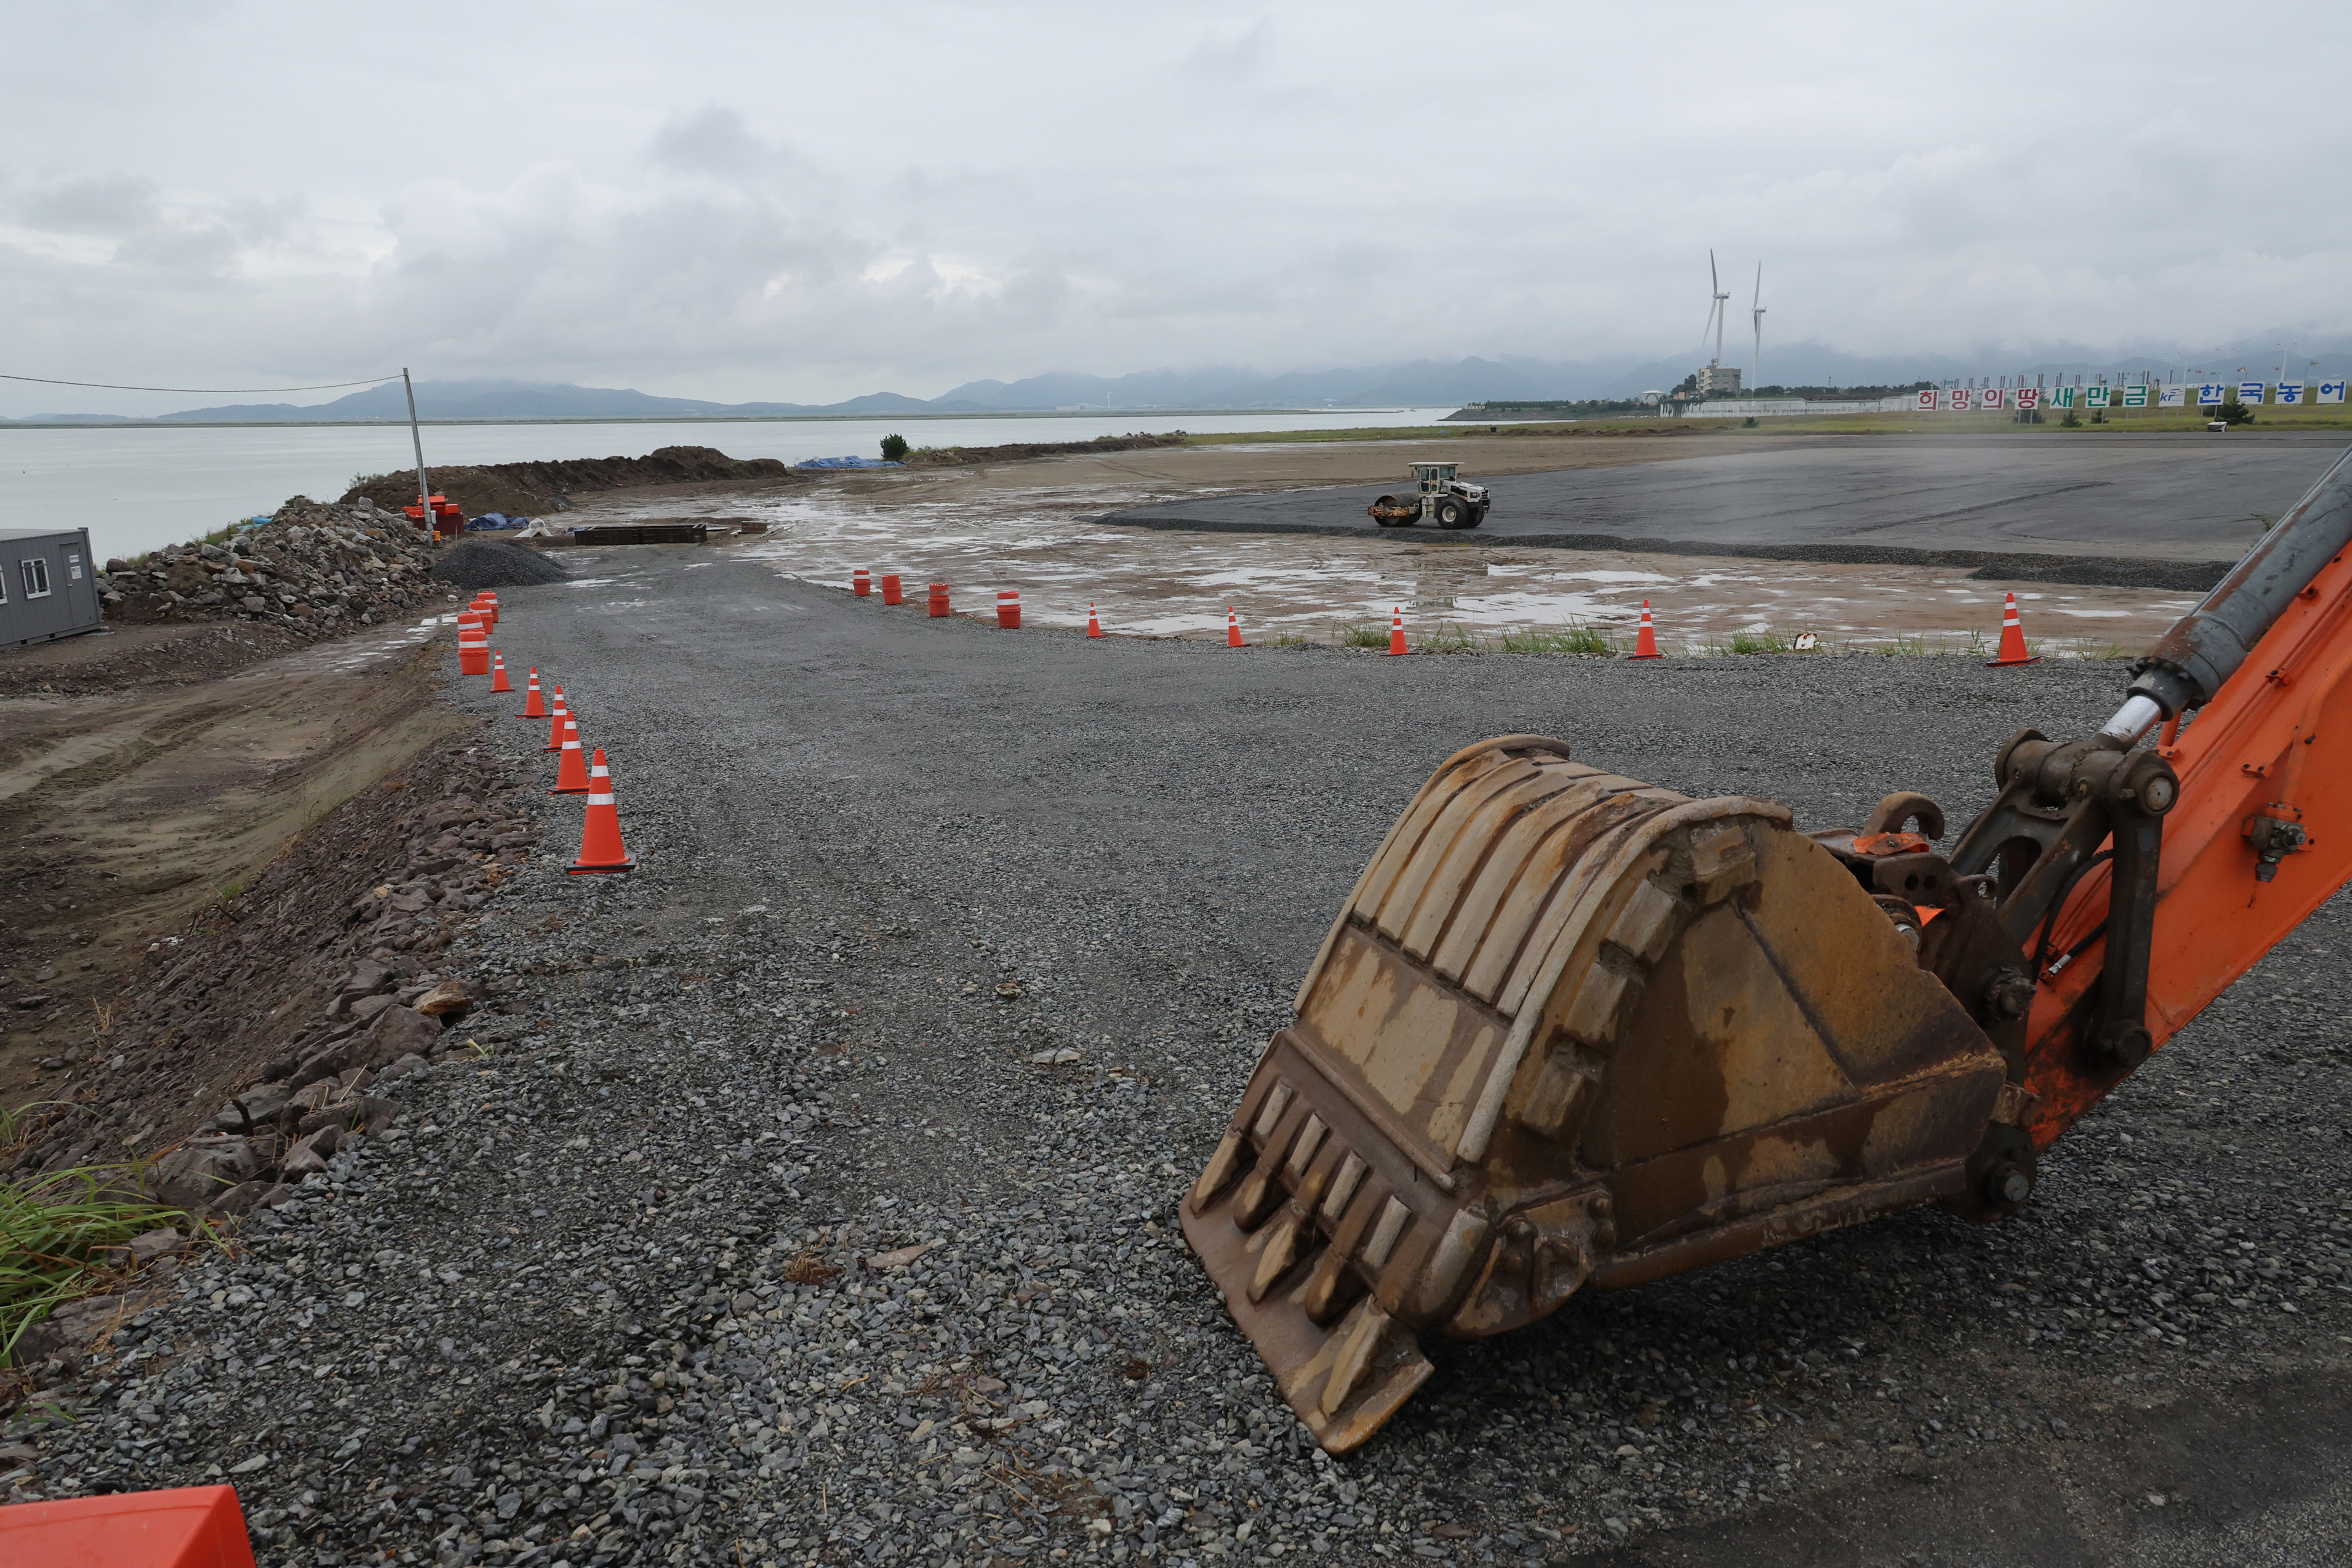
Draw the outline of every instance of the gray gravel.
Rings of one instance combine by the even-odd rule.
[[[1307,1442],[1177,1239],[1171,1213],[1362,861],[1431,766],[1469,738],[1522,729],[1567,737],[1582,758],[1689,792],[1774,795],[1808,827],[1855,821],[1886,789],[1923,788],[1962,821],[1989,797],[1989,756],[2020,725],[2078,729],[2113,707],[2116,667],[2057,664],[2003,673],[1945,657],[1604,663],[1493,655],[1422,658],[1000,633],[789,581],[708,550],[614,549],[602,582],[502,592],[501,646],[561,681],[612,764],[635,876],[565,878],[580,807],[548,799],[541,847],[440,961],[446,972],[518,981],[532,1006],[476,1033],[486,1053],[392,1085],[403,1118],[252,1227],[245,1251],[200,1265],[58,1401],[71,1418],[19,1417],[47,1492],[235,1480],[267,1563],[929,1562],[1537,1559],[1691,1538],[1839,1496],[1880,1500],[1904,1518],[1924,1478],[2001,1490],[2025,1473],[2074,1476],[2039,1503],[2111,1561],[2160,1560],[2136,1520],[2264,1561],[2234,1503],[2295,1510],[2308,1534],[2343,1518],[2341,1479],[2219,1481],[2210,1458],[2092,1495],[2093,1459],[2135,1431],[2261,1385],[2340,1392],[2347,1339],[2343,899],[2334,902],[2049,1155],[2032,1210],[1991,1228],[1924,1210],[1626,1293],[1588,1296],[1525,1333],[1433,1350],[1437,1375],[1374,1443],[1339,1462]],[[1926,1561],[2004,1563],[1998,1519],[1914,1531]],[[514,756],[547,772],[540,726],[499,727]]]

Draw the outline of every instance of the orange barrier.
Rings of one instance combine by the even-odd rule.
[[[19,1503],[0,1508],[0,1563],[33,1568],[256,1568],[235,1488],[217,1485]]]
[[[1392,624],[1388,654],[1393,656],[1408,654],[1409,651],[1402,625],[1401,605],[1392,609]]]
[[[929,584],[929,614],[934,618],[944,618],[951,613],[949,585],[942,583]]]
[[[999,629],[1016,630],[1020,628],[1021,613],[1017,590],[1000,590],[997,593],[996,615]]]
[[[2007,667],[2041,663],[2038,657],[2031,654],[2024,639],[2015,593],[2011,591],[2006,594],[2006,603],[1997,659],[1987,662],[1987,667]]]
[[[489,689],[492,693],[511,693],[514,689],[509,680],[506,668],[503,664],[502,654],[493,648],[491,654],[493,682]]]
[[[617,813],[604,752],[597,748],[589,772],[590,783],[582,843],[578,857],[567,870],[568,875],[631,872],[636,863],[626,855],[617,821]]]
[[[589,781],[576,725],[568,713],[563,722],[564,738],[560,748],[558,779],[549,794],[584,793],[589,792]]]
[[[870,595],[872,588],[868,568],[857,568],[853,572],[852,592],[857,597],[866,597]]]
[[[882,598],[886,605],[894,606],[903,604],[903,592],[900,578],[895,574],[886,574],[882,579]]]
[[[531,719],[546,717],[548,714],[542,697],[539,673],[534,665],[530,670],[528,683],[526,706],[519,717]]]
[[[1654,659],[1663,657],[1656,643],[1649,601],[1644,600],[1642,605],[1635,651],[1628,657],[1635,659]]]
[[[486,635],[478,625],[461,629],[458,645],[460,674],[467,676],[490,674],[490,654]]]

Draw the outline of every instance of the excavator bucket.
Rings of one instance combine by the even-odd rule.
[[[1695,800],[1573,762],[1559,741],[1509,735],[1461,750],[1420,789],[1359,881],[1298,990],[1296,1022],[1272,1038],[1221,1144],[1180,1208],[1184,1231],[1299,1417],[1334,1454],[1362,1444],[1430,1375],[1423,1333],[1482,1338],[1547,1316],[1581,1287],[1622,1288],[1931,1199],[1979,1202],[1990,1125],[2021,1147],[2016,1041],[1999,1042],[1927,965],[1938,944],[1979,964],[2003,942],[1952,888],[1918,886],[1949,872],[1912,833],[1799,835],[1785,807],[1743,797]]]

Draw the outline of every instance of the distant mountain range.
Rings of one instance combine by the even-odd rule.
[[[429,420],[598,420],[985,414],[1098,410],[1108,412],[1454,406],[1486,401],[1621,398],[1671,389],[1705,361],[1695,352],[1667,358],[1549,361],[1517,355],[1403,362],[1272,374],[1232,368],[1142,371],[1113,378],[1058,371],[1010,382],[974,380],[928,401],[885,392],[824,405],[782,402],[731,403],[652,395],[635,391],[509,380],[425,382],[416,387],[419,417]],[[2200,366],[2207,374],[2276,372],[2277,349],[2246,345],[2208,351],[2196,361],[2137,356],[2124,359],[1966,356],[1853,356],[1812,344],[1768,345],[1763,371],[1771,384],[1829,386],[1887,384],[1988,374],[2114,374]],[[407,409],[401,385],[393,382],[319,404],[231,404],[142,418],[109,414],[38,414],[0,424],[167,424],[405,420]],[[2352,363],[2352,341],[2305,347],[2297,364],[2324,354],[2326,370],[2338,373]],[[1750,371],[1749,355],[1727,354],[1727,361]]]

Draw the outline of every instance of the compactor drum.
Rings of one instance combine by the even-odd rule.
[[[2126,702],[2095,737],[2063,743],[2024,730],[1996,753],[1997,800],[1942,854],[1943,812],[1922,795],[1889,795],[1858,830],[1799,833],[1785,806],[1740,797],[1696,800],[1574,762],[1559,741],[1510,735],[1459,751],[1420,789],[1364,872],[1298,990],[1296,1020],[1268,1043],[1229,1128],[1180,1209],[1184,1231],[1302,1421],[1335,1453],[1363,1443],[1430,1375],[1420,1336],[1482,1337],[1533,1322],[1584,1287],[1622,1288],[1934,1199],[1973,1219],[2000,1219],[2031,1200],[2039,1153],[2352,874],[2352,480],[2343,461],[2137,665]]]

